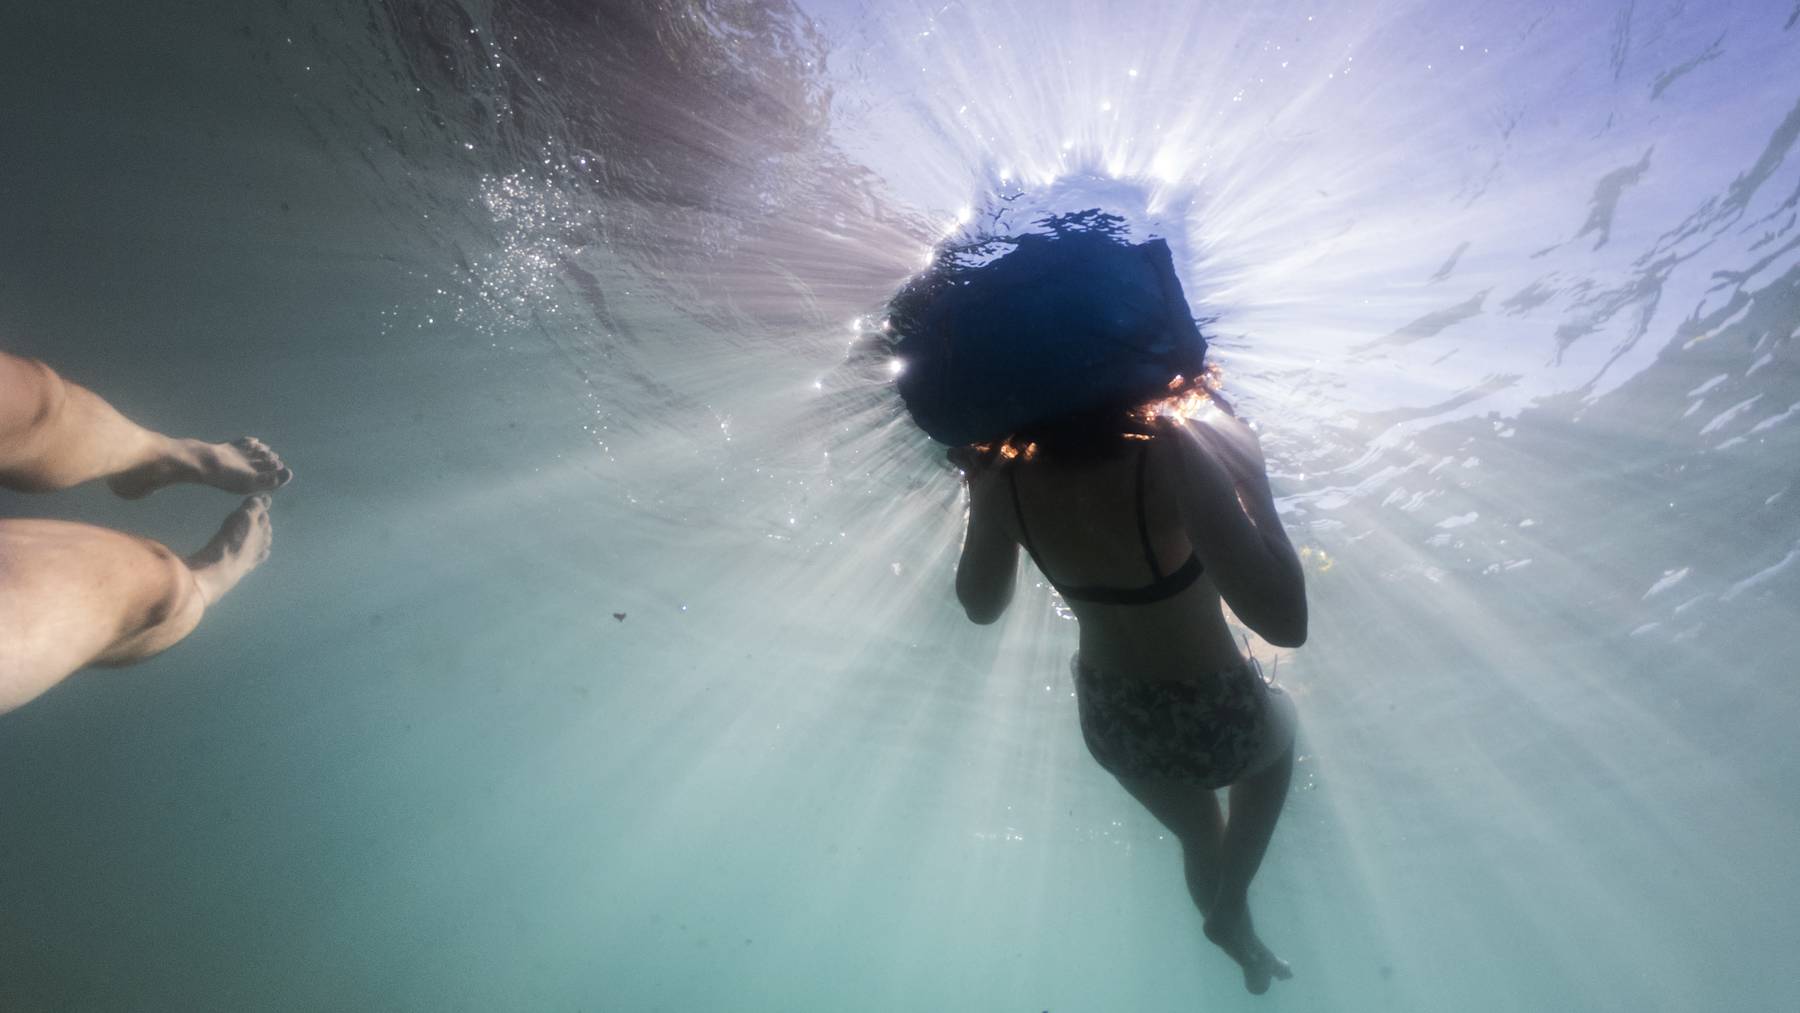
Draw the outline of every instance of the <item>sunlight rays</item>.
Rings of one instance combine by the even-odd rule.
[[[1090,4],[895,5],[868,11],[813,2],[830,54],[803,82],[771,82],[752,55],[725,111],[829,92],[829,114],[787,133],[705,123],[704,144],[650,146],[733,158],[664,158],[623,197],[569,172],[541,204],[495,212],[505,264],[479,263],[482,305],[525,306],[557,259],[602,324],[597,334],[559,321],[543,334],[585,372],[602,462],[587,465],[620,507],[608,535],[670,550],[659,571],[592,579],[596,592],[633,586],[677,661],[656,661],[630,691],[573,705],[568,734],[544,737],[540,759],[574,754],[613,702],[635,707],[613,745],[659,771],[671,793],[637,813],[685,854],[734,831],[724,814],[689,815],[691,799],[786,794],[766,808],[863,857],[825,860],[790,901],[807,919],[851,916],[838,892],[899,865],[944,871],[930,882],[881,887],[891,933],[929,933],[937,918],[1004,931],[984,883],[1037,884],[1022,914],[1046,919],[1073,841],[1126,852],[1157,837],[1145,822],[1096,827],[1111,785],[1085,763],[1064,670],[1074,632],[1029,574],[999,627],[965,627],[949,593],[963,510],[954,473],[903,414],[878,329],[886,298],[1002,189],[1041,192],[1094,173],[1142,190],[1180,236],[1179,268],[1232,400],[1263,431],[1285,518],[1308,556],[1315,638],[1279,666],[1301,707],[1311,790],[1297,793],[1281,858],[1336,882],[1271,870],[1295,895],[1271,901],[1314,967],[1397,978],[1363,999],[1464,1008],[1477,975],[1433,976],[1504,929],[1540,974],[1524,991],[1592,997],[1588,965],[1636,966],[1665,948],[1662,936],[1617,928],[1733,886],[1718,870],[1642,890],[1609,854],[1704,866],[1708,829],[1664,797],[1768,805],[1663,695],[1674,675],[1634,680],[1625,632],[1694,637],[1729,610],[1692,558],[1662,558],[1683,529],[1633,505],[1670,444],[1670,418],[1691,404],[1708,441],[1784,438],[1786,397],[1754,398],[1785,361],[1774,323],[1791,251],[1719,217],[1734,194],[1766,232],[1791,179],[1744,170],[1777,165],[1786,97],[1728,87],[1717,62],[1665,81],[1698,14],[1661,14],[1664,32],[1632,35],[1611,10],[1485,8],[1451,21],[1433,4],[1109,9]],[[1660,384],[1636,401],[1617,392],[1661,365],[1677,332],[1726,379],[1665,411]],[[610,210],[604,242],[568,242],[582,200]],[[1695,565],[1681,593],[1639,600],[1650,576]],[[587,479],[561,465],[533,478],[572,491]],[[602,795],[626,777],[612,760],[588,772]],[[1675,639],[1656,660],[1670,670],[1698,661]],[[1738,345],[1770,357],[1750,385]],[[1733,607],[1753,618],[1771,610],[1752,589]],[[1733,57],[1777,59],[1772,35]],[[1733,580],[1776,564],[1752,551]],[[827,799],[830,817],[810,815],[797,796]],[[501,176],[500,196],[538,190]]]

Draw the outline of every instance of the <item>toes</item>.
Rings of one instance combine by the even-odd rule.
[[[279,466],[270,470],[260,470],[255,480],[255,488],[265,491],[273,491],[288,483],[293,477],[292,470],[283,466]]]
[[[253,463],[275,459],[275,454],[268,445],[253,437],[242,437],[233,441],[231,445]]]
[[[231,442],[231,446],[240,453],[253,472],[252,489],[264,492],[276,490],[293,479],[293,473],[273,450],[257,438],[245,436]]]
[[[1247,989],[1254,994],[1264,994],[1270,987],[1273,979],[1286,980],[1292,978],[1292,972],[1289,966],[1258,942],[1248,956],[1252,959],[1244,964],[1245,981]]]

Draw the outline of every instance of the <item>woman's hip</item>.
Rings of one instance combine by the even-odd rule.
[[[1188,680],[1145,679],[1098,671],[1083,665],[1078,653],[1072,660],[1083,735],[1097,762],[1120,777],[1171,779],[1213,788],[1224,787],[1279,760],[1292,747],[1298,715],[1291,699],[1280,688],[1266,681],[1254,659],[1209,679]]]

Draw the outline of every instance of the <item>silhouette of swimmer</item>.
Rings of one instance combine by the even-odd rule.
[[[1293,702],[1241,653],[1221,610],[1221,601],[1245,624],[1276,646],[1297,647],[1306,639],[1307,611],[1302,567],[1277,515],[1258,439],[1201,382],[1162,402],[1052,421],[994,445],[953,447],[947,455],[968,480],[967,527],[956,578],[956,594],[971,621],[995,622],[1011,602],[1021,547],[1059,592],[1079,624],[1079,650],[1072,662],[1083,736],[1094,758],[1181,841],[1189,896],[1203,915],[1205,936],[1241,966],[1247,990],[1260,994],[1292,972],[1257,936],[1247,894],[1279,819],[1291,779],[1297,718]],[[1229,819],[1214,792],[1229,788]]]
[[[44,363],[0,353],[0,487],[23,492],[50,492],[102,478],[118,496],[136,500],[174,483],[203,483],[245,497],[205,547],[184,559],[155,541],[91,525],[44,519],[0,519],[0,714],[26,704],[83,666],[126,666],[168,649],[194,629],[205,611],[268,556],[270,547],[269,494],[292,479],[292,473],[271,449],[251,437],[218,444],[169,437],[136,425],[95,394],[62,378]]]

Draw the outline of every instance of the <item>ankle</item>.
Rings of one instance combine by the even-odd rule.
[[[185,557],[183,561],[187,567],[198,579],[202,579],[203,572],[216,567],[223,561],[225,554],[224,547],[215,540]]]
[[[184,441],[153,433],[146,432],[133,450],[125,455],[126,464],[120,472],[154,473],[160,476],[172,471],[190,458]]]
[[[195,563],[195,557],[189,557],[187,561],[189,577],[203,604],[209,608],[224,593],[219,587],[217,559],[207,563]]]

